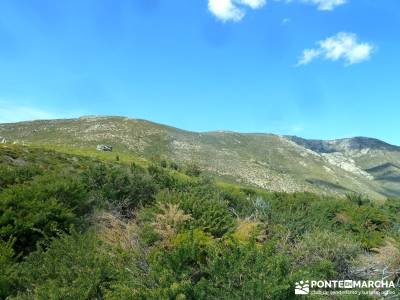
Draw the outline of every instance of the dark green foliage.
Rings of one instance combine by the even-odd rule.
[[[388,216],[384,214],[381,210],[368,206],[362,206],[357,208],[349,209],[346,212],[350,220],[344,226],[353,232],[356,239],[360,241],[365,248],[369,249],[373,248],[382,244],[386,234],[385,233],[390,227]]]
[[[13,247],[13,240],[9,240],[8,242],[4,242],[0,239],[0,299],[3,299],[12,292],[12,282],[11,277],[15,267],[15,263]]]
[[[186,166],[185,171],[185,173],[189,176],[193,176],[197,177],[201,175],[201,171],[198,165],[194,163],[190,163],[190,164]]]
[[[210,259],[206,268],[205,273],[211,274],[208,281],[199,282],[196,294],[206,299],[289,299],[292,294],[292,284],[290,276],[290,258],[283,252],[278,252],[273,241],[260,246],[253,242],[246,244],[239,243],[234,240],[229,240],[219,245],[217,252]]]
[[[269,200],[264,197],[264,195],[258,194],[248,188],[248,191],[236,189],[234,190],[229,190],[225,189],[219,194],[229,203],[230,209],[236,216],[243,218],[255,218],[266,222],[271,219],[272,208]]]
[[[166,170],[156,165],[153,164],[149,166],[148,170],[154,181],[162,188],[172,188],[177,185],[176,184],[176,179]]]
[[[157,201],[161,203],[170,203],[179,204],[179,207],[186,213],[191,215],[193,219],[189,224],[195,228],[200,228],[216,237],[220,237],[232,229],[235,223],[234,218],[230,212],[226,201],[220,198],[218,194],[213,194],[211,190],[207,196],[202,189],[199,190],[193,189],[193,192],[189,193],[179,192],[164,191],[158,194]]]
[[[54,240],[46,251],[41,249],[29,256],[26,261],[22,263],[18,276],[17,283],[18,284],[20,296],[16,298],[26,299],[69,299],[73,300],[78,299],[102,299],[104,291],[115,276],[116,271],[114,271],[106,256],[98,251],[100,245],[95,235],[91,232],[81,235],[74,231],[69,235],[63,235],[59,238]]]
[[[184,232],[176,237],[173,244],[173,248],[167,251],[160,249],[153,252],[150,258],[150,272],[151,288],[142,291],[143,298],[160,299],[286,299],[293,293],[288,275],[291,261],[282,253],[278,253],[273,242],[260,246],[255,243],[242,244],[232,239],[216,240],[199,229]]]
[[[162,158],[158,155],[154,156],[153,156],[151,160],[153,162],[153,166],[160,167],[164,169],[168,169],[175,170],[177,171],[181,169],[179,165],[175,162],[164,158]]]
[[[179,165],[178,164],[174,162],[170,162],[169,167],[174,170],[179,170]]]
[[[384,238],[385,234],[390,228],[390,223],[387,215],[379,208],[371,206],[369,200],[363,204],[350,202],[345,199],[339,199],[328,197],[320,197],[313,194],[304,193],[288,194],[283,194],[277,193],[270,196],[268,200],[272,205],[272,211],[269,222],[273,224],[281,224],[288,228],[293,238],[297,236],[301,236],[312,228],[330,230],[350,235],[355,239],[361,242],[364,247],[368,249],[381,245]]]
[[[159,159],[146,167],[137,163],[123,164],[124,158],[117,164],[112,156],[109,163],[38,150],[0,148],[0,298],[21,299],[253,299],[294,299],[294,281],[311,279],[351,279],[354,261],[361,255],[383,245],[390,239],[393,245],[398,245],[400,238],[400,201],[392,198],[383,204],[378,204],[358,195],[351,195],[346,198],[325,197],[309,193],[274,193],[217,182],[194,169],[184,174],[179,172],[180,167],[166,160]],[[104,210],[110,218],[97,218]],[[185,220],[178,225],[173,222],[180,218]]]
[[[88,170],[82,175],[83,179],[89,190],[93,191],[94,197],[99,197],[98,201],[102,201],[105,204],[111,204],[113,208],[116,208],[122,215],[129,215],[133,210],[139,206],[151,204],[153,202],[155,194],[158,188],[149,175],[139,168],[132,166],[131,167],[129,172],[125,169],[118,166],[107,166],[103,164],[97,164]]]
[[[79,177],[75,177],[68,174],[63,175],[63,174],[58,175],[52,174],[39,177],[37,180],[31,183],[31,187],[36,187],[37,193],[38,193],[36,197],[44,198],[48,197],[49,198],[54,197],[65,206],[70,209],[78,216],[83,216],[90,213],[93,205],[88,198],[88,194],[87,187],[84,185]]]
[[[11,185],[23,183],[32,179],[33,177],[42,173],[41,169],[34,165],[21,166],[13,167],[4,165],[0,165],[0,190],[5,188]]]
[[[347,200],[348,200],[355,204],[359,206],[366,205],[372,204],[371,203],[370,199],[369,199],[365,196],[361,194],[356,194],[352,193],[354,194],[347,194],[346,196]]]
[[[85,202],[85,193],[79,183],[73,179],[69,178],[67,179],[54,177],[50,178],[45,177],[25,185],[15,185],[7,189],[0,193],[0,238],[7,240],[14,236],[16,239],[14,246],[16,253],[22,252],[26,253],[33,250],[36,244],[40,240],[53,236],[59,232],[68,230],[72,224],[79,225],[79,214],[83,214],[88,209]]]
[[[328,275],[337,275],[339,274],[345,278],[350,274],[350,269],[352,261],[362,252],[360,244],[348,238],[346,238],[333,232],[323,231],[317,229],[309,233],[305,234],[292,251],[296,261],[296,267],[303,271],[319,270],[318,266],[330,264],[332,266],[325,269],[325,275],[323,278]]]

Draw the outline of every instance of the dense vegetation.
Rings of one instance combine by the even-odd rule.
[[[294,297],[294,282],[306,279],[355,279],[363,269],[373,266],[397,270],[400,266],[399,238],[400,218],[400,202],[392,198],[378,205],[359,195],[350,195],[346,198],[333,198],[304,193],[291,194],[275,193],[217,182],[201,173],[195,165],[183,167],[168,161],[157,159],[150,163],[108,162],[39,149],[11,146],[1,146],[0,154],[0,299],[131,299],[290,299]],[[390,259],[385,262],[386,252],[390,250]]]

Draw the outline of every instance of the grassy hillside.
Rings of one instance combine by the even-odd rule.
[[[193,165],[185,165],[166,160],[145,160],[127,156],[118,161],[114,153],[103,153],[97,157],[16,145],[0,145],[0,271],[0,299],[121,299],[294,299],[294,283],[299,280],[316,279],[366,279],[381,278],[382,272],[395,281],[400,267],[399,235],[400,217],[400,202],[394,198],[378,203],[357,195],[337,198],[306,193],[278,193],[215,181]]]
[[[212,132],[202,133],[190,132],[142,120],[136,120],[119,117],[84,117],[77,119],[26,122],[13,124],[0,124],[0,135],[10,143],[33,145],[75,153],[93,155],[97,144],[106,144],[114,147],[114,152],[123,160],[140,157],[146,158],[161,157],[181,163],[195,162],[204,171],[229,181],[236,182],[279,192],[294,192],[303,191],[342,196],[352,192],[363,193],[374,199],[383,199],[389,196],[400,196],[400,172],[398,168],[388,170],[391,176],[381,176],[373,171],[389,164],[393,166],[400,166],[400,148],[376,140],[361,138],[333,141],[310,141],[298,138],[280,136],[269,134],[245,134],[230,132]]]

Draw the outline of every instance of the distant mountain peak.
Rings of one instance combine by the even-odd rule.
[[[287,138],[300,145],[306,148],[319,153],[347,152],[350,151],[375,150],[400,151],[400,147],[398,146],[392,145],[380,140],[374,138],[362,137],[347,138],[334,140],[310,140],[302,138],[295,136],[287,136]]]

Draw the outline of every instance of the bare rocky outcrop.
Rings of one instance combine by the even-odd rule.
[[[113,147],[108,145],[98,144],[100,145],[97,145],[96,149],[99,151],[107,152],[111,152],[113,151]]]

